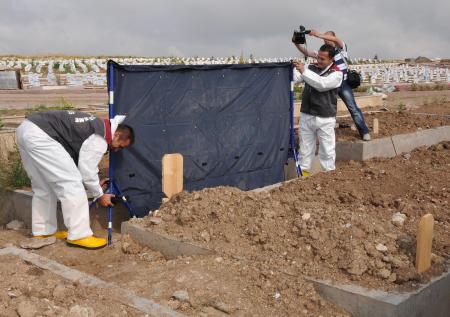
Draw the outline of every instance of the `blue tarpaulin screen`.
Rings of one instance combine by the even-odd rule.
[[[163,196],[161,183],[163,154],[180,152],[184,158],[184,188],[189,191],[222,185],[236,186],[244,191],[283,181],[284,177],[283,169],[288,155],[290,136],[290,82],[292,67],[290,63],[188,66],[184,65],[161,66],[145,65],[119,65],[110,61],[113,70],[108,79],[113,85],[114,96],[113,113],[127,115],[125,123],[133,127],[135,134],[135,143],[127,149],[113,154],[112,159],[115,183],[128,198],[133,210],[140,217],[159,207]]]

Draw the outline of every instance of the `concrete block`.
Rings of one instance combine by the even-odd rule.
[[[368,160],[372,158],[378,157],[383,158],[388,158],[395,157],[397,154],[395,150],[394,146],[390,137],[386,138],[381,138],[366,142],[360,141],[363,142],[363,154],[361,160]]]
[[[12,192],[4,189],[0,187],[0,227],[1,227],[13,220],[13,212],[14,208],[12,200]]]
[[[398,154],[409,152],[421,146],[430,146],[438,143],[444,141],[450,141],[450,126],[443,126],[437,128],[424,130],[412,133],[392,136],[392,141]]]
[[[444,126],[436,128],[424,130],[412,133],[396,135],[395,136],[376,139],[367,142],[359,141],[354,142],[346,141],[336,142],[336,160],[341,160],[345,161],[352,160],[359,161],[366,160],[377,157],[382,158],[387,158],[394,157],[402,153],[409,152],[421,146],[429,146],[437,144],[444,141],[450,141],[450,126]]]
[[[364,144],[360,142],[341,141],[336,143],[336,160],[348,161],[351,160],[362,160],[363,154],[363,148]]]
[[[284,167],[284,179],[285,181],[297,178],[298,176],[297,174],[295,162],[293,158],[289,158],[287,162]]]
[[[11,195],[13,205],[13,209],[8,211],[12,218],[19,220],[23,222],[26,228],[31,228],[31,210],[33,193],[28,191],[20,190],[14,190]],[[59,214],[58,217],[62,217]],[[58,223],[60,220],[58,218]]]
[[[313,175],[318,173],[322,171],[322,168],[320,164],[320,159],[318,153],[314,158],[312,162],[310,173],[310,175]]]
[[[20,71],[11,70],[9,71],[0,71],[0,89],[19,89],[21,88],[20,83]]]
[[[284,176],[285,181],[286,181],[299,178],[298,177],[295,162],[293,158],[289,158],[286,165],[284,167]],[[321,172],[322,170],[320,163],[319,155],[315,155],[315,156],[312,162],[311,169],[309,172],[311,176],[312,175]]]
[[[442,275],[433,279],[415,291],[402,293],[396,292],[387,292],[380,290],[368,289],[354,285],[345,285],[335,284],[329,281],[309,279],[313,284],[315,288],[321,296],[347,311],[356,317],[445,317],[449,316],[450,308],[450,270]]]
[[[158,251],[164,255],[168,259],[173,259],[179,256],[213,255],[215,251],[205,248],[186,242],[179,241],[171,237],[165,236],[146,228],[141,227],[128,221],[122,223],[121,230],[122,235],[127,234],[135,241],[144,246],[147,246],[153,250]]]

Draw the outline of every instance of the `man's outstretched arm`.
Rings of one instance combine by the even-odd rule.
[[[323,33],[323,34],[315,30],[310,30],[312,31],[308,34],[311,36],[312,36],[325,40],[330,41],[334,43],[340,48],[344,48],[344,43],[341,39],[336,36],[334,36],[331,34],[327,34]]]

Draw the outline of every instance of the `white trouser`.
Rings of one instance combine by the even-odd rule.
[[[28,120],[24,120],[21,125],[17,128],[16,135],[20,153],[24,167],[31,180],[32,188],[34,194],[32,200],[32,235],[49,235],[57,231],[57,220],[56,216],[57,200],[61,202],[64,223],[68,229],[68,240],[75,240],[93,235],[90,227],[89,208],[87,197],[82,181],[82,177],[73,160],[61,144],[53,139],[36,125]]]
[[[319,153],[320,163],[323,170],[328,171],[335,169],[335,160],[336,156],[335,149],[335,131],[336,117],[330,117],[327,118],[323,117],[313,116],[305,113],[300,113],[299,132],[299,156],[301,169],[310,172],[315,153],[316,145],[316,138],[319,138]]]

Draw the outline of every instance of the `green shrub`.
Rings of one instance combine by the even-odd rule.
[[[0,164],[0,182],[3,187],[11,188],[16,189],[31,186],[31,182],[23,166],[19,153],[17,146],[15,150],[10,152],[8,156],[8,159]]]
[[[77,110],[77,106],[76,108],[72,103],[68,101],[63,97],[61,97],[60,101],[60,105],[56,106],[49,106],[42,104],[37,105],[34,107],[26,110],[26,115],[36,112],[42,112],[54,110]]]
[[[397,106],[399,110],[399,112],[402,112],[406,110],[407,109],[406,104],[405,104],[402,102],[400,102]]]
[[[62,97],[61,98],[61,107],[60,105],[59,109],[54,109],[57,110],[73,110],[77,108],[70,102],[64,99],[66,98]]]

